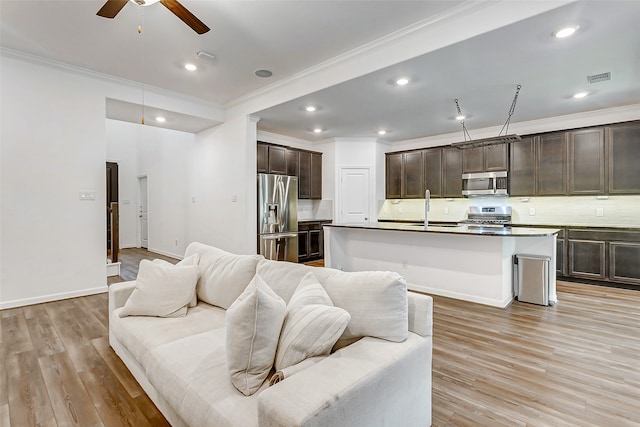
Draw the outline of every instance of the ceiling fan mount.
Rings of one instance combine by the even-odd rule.
[[[131,0],[131,2],[141,6],[149,6],[158,2],[162,4],[198,34],[203,34],[211,30],[207,26],[180,3],[176,0]],[[97,13],[98,16],[113,19],[127,3],[130,0],[107,0],[101,9]]]

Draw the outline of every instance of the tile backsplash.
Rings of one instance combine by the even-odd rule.
[[[582,196],[560,197],[491,197],[440,199],[431,199],[429,215],[429,221],[438,221],[457,222],[465,219],[469,206],[508,205],[512,206],[512,223],[517,224],[542,225],[565,225],[607,227],[640,227],[640,196]],[[424,221],[424,199],[403,199],[401,200],[386,200],[380,209],[378,215],[378,220],[397,220]]]
[[[298,200],[298,220],[329,220],[333,218],[333,200],[322,199],[324,200]]]

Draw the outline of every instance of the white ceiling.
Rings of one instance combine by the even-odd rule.
[[[382,127],[390,131],[384,138],[393,141],[458,131],[453,100],[459,97],[472,137],[474,129],[503,123],[517,83],[523,86],[513,120],[520,121],[640,102],[640,33],[636,28],[640,18],[640,1],[581,1],[501,29],[258,113],[259,129],[308,140],[356,136],[376,136],[375,131]],[[224,1],[180,0],[184,5],[212,29],[200,37],[159,3],[145,8],[128,3],[113,21],[95,15],[105,0],[0,0],[0,39],[2,47],[12,49],[195,97],[222,105],[417,22],[458,7],[466,1],[340,0],[232,0]],[[558,25],[577,22],[581,27],[573,38],[559,41],[549,37]],[[612,81],[587,85],[586,74],[612,72]],[[408,75],[413,81],[402,89],[389,84],[398,74]],[[591,90],[592,95],[578,102],[569,96],[579,89]],[[253,74],[256,69],[270,69],[274,76],[265,80]],[[313,116],[301,109],[310,101],[320,106]],[[194,74],[184,71],[183,63],[192,61],[200,67]],[[216,55],[214,60],[196,58],[196,52],[203,50]],[[327,130],[318,136],[309,131],[318,125]],[[136,31],[141,21],[144,29],[141,36]],[[200,123],[189,129],[196,132]]]

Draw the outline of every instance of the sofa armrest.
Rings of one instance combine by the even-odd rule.
[[[433,298],[430,296],[409,291],[408,292],[408,318],[409,322],[408,327],[409,331],[425,337],[432,336],[433,316]]]
[[[367,427],[378,426],[429,426],[431,422],[431,383],[432,338],[410,333],[408,339],[400,344],[370,337],[366,337],[340,350],[323,360],[263,391],[258,398],[259,427],[294,426],[314,427],[329,426]]]
[[[109,313],[112,313],[116,309],[124,306],[124,305],[135,288],[136,282],[135,280],[133,281],[123,282],[111,284],[109,287]]]

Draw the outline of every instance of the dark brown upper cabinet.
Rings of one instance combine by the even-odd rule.
[[[289,147],[286,151],[286,174],[292,176],[299,176],[299,151],[294,149],[289,149]]]
[[[269,173],[274,174],[281,174],[283,175],[287,173],[286,162],[286,148],[282,147],[273,146],[269,146],[269,159],[268,163],[269,167]]]
[[[299,153],[299,172],[298,181],[299,199],[310,199],[311,195],[311,152],[301,151]]]
[[[640,194],[640,168],[637,163],[640,158],[640,122],[613,126],[607,129],[609,142],[608,147],[608,192],[611,194]]]
[[[558,133],[546,134],[539,136],[537,147],[537,161],[536,165],[537,185],[537,195],[543,196],[558,195],[567,195],[567,174],[568,152],[568,142],[565,131]]]
[[[257,173],[268,173],[268,145],[257,143]]]
[[[510,151],[510,170],[509,174],[510,184],[509,194],[512,196],[531,196],[536,194],[536,137],[528,137],[511,144]]]
[[[508,144],[499,144],[482,147],[468,148],[463,150],[463,173],[487,172],[496,171],[507,171],[507,162]]]
[[[425,191],[424,188],[424,167],[422,151],[415,151],[402,154],[403,155],[402,192],[402,198],[424,198]]]
[[[403,164],[403,153],[386,154],[385,180],[386,196],[387,199],[398,199],[402,197],[402,186]]]
[[[604,128],[593,128],[580,130],[569,132],[569,195],[605,194],[605,147]]]
[[[322,153],[311,153],[311,165],[310,188],[310,199],[322,199]]]
[[[444,151],[440,148],[436,148],[432,149],[427,149],[423,151],[425,184],[425,190],[427,189],[431,192],[431,197],[442,197],[442,153]]]
[[[443,197],[461,197],[462,195],[463,150],[455,148],[443,148]]]

